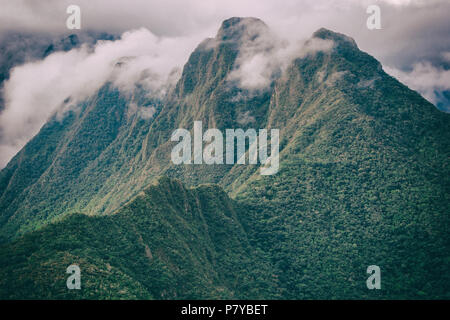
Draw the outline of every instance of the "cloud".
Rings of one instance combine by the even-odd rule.
[[[347,74],[348,74],[348,71],[337,71],[339,72],[334,72],[329,76],[325,82],[326,85],[328,86],[332,86],[341,79]]]
[[[443,97],[441,92],[450,91],[450,70],[446,70],[442,68],[435,67],[430,62],[426,62],[422,63],[416,63],[411,71],[404,71],[389,67],[384,67],[385,71],[396,78],[401,82],[405,84],[412,89],[417,91],[422,94],[422,96],[431,102],[436,105],[441,102],[444,97]],[[450,112],[450,105],[446,104],[441,107],[444,111]]]
[[[230,73],[229,80],[237,80],[241,87],[250,91],[255,90],[263,90],[268,87],[277,74],[282,74],[294,59],[304,57],[319,51],[328,51],[334,46],[333,41],[314,38],[308,41],[293,41],[278,39],[267,39],[266,45],[272,44],[271,48],[252,48],[249,50],[242,50],[237,59],[238,67]]]
[[[237,118],[237,122],[242,125],[246,125],[250,123],[252,123],[256,121],[254,117],[251,114],[250,116],[250,111],[245,111],[247,112],[241,113],[239,114]]]
[[[228,33],[233,34],[238,32],[242,33],[239,38],[239,52],[235,63],[235,67],[228,76],[227,80],[235,82],[242,88],[247,90],[252,93],[267,89],[273,80],[278,76],[284,72],[294,59],[304,57],[319,51],[329,51],[333,46],[333,41],[315,38],[309,39],[298,39],[274,32],[270,29],[260,20],[247,18],[241,20],[237,23],[228,27]]]
[[[0,166],[2,166],[39,131],[42,126],[55,112],[66,110],[68,105],[72,106],[94,94],[99,88],[109,81],[123,91],[133,90],[135,84],[143,85],[148,92],[156,96],[163,95],[169,81],[177,81],[173,74],[177,67],[182,66],[197,43],[199,39],[191,38],[162,38],[156,36],[146,29],[145,28],[124,33],[118,41],[101,41],[93,49],[87,46],[65,52],[54,53],[42,60],[15,67],[11,72],[10,78],[4,85],[3,91],[5,102],[5,108],[0,115]],[[153,115],[151,109],[139,111],[142,118],[148,118]],[[69,104],[63,103],[69,99]]]
[[[375,82],[378,80],[380,80],[380,77],[375,77],[371,79],[363,79],[361,80],[356,84],[357,88],[363,89],[366,88],[374,88]]]
[[[233,16],[251,16],[260,18],[272,28],[290,38],[305,39],[319,28],[323,27],[352,36],[361,48],[373,55],[384,64],[391,65],[404,69],[422,60],[433,60],[434,64],[441,62],[440,51],[450,51],[450,23],[448,17],[450,2],[446,0],[284,0],[282,6],[277,0],[238,0],[216,1],[192,0],[79,0],[75,3],[81,7],[82,30],[94,30],[115,33],[144,27],[152,31],[155,35],[175,37],[182,36],[200,35],[204,38],[215,33],[222,21]],[[0,0],[0,30],[19,30],[67,33],[65,22],[68,16],[66,12],[66,7],[74,2],[70,0],[43,0],[38,2],[30,0]],[[381,30],[368,30],[366,26],[367,14],[366,9],[369,4],[378,4],[381,8]]]
[[[450,62],[450,52],[443,52],[442,55],[445,60],[449,62]]]
[[[142,119],[147,120],[153,118],[157,110],[154,106],[139,106],[134,102],[130,102],[128,108],[128,116],[130,116],[136,114]]]

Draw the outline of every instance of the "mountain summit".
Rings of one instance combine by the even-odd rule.
[[[248,17],[246,18],[236,17],[232,17],[222,22],[222,24],[216,36],[217,40],[227,41],[231,40],[232,41],[247,41],[253,39],[262,33],[269,30],[268,26],[261,20],[257,18]]]

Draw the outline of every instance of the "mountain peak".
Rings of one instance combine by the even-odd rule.
[[[326,40],[331,40],[337,44],[338,45],[350,45],[351,47],[358,48],[356,43],[354,39],[344,34],[332,31],[328,29],[324,28],[321,28],[314,32],[312,37],[321,39]]]
[[[251,17],[231,17],[231,18],[224,20],[217,34],[216,39],[219,40],[229,40],[252,39],[258,37],[262,33],[268,31],[268,26],[261,20],[257,18]]]

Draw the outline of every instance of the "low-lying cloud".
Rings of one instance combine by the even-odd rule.
[[[62,109],[63,102],[70,98],[70,105],[75,105],[94,94],[99,88],[109,81],[123,91],[133,90],[135,84],[143,85],[148,92],[156,96],[163,95],[166,88],[171,82],[178,79],[172,75],[187,59],[190,52],[199,40],[192,38],[159,38],[146,29],[136,30],[124,33],[118,41],[101,41],[93,48],[86,46],[66,52],[60,52],[54,53],[42,60],[18,66],[11,71],[10,78],[4,85],[3,89],[5,104],[5,108],[0,115],[0,167],[5,166],[8,160],[34,136],[51,116]],[[152,117],[151,110],[141,111],[143,117]]]
[[[385,71],[396,78],[401,82],[405,84],[410,88],[419,92],[425,98],[432,103],[440,106],[443,111],[450,112],[450,105],[448,102],[441,104],[443,98],[441,93],[445,91],[450,91],[450,70],[446,70],[442,68],[435,67],[430,62],[424,62],[422,63],[416,63],[411,71],[403,71],[395,68],[385,67]]]
[[[251,93],[262,91],[268,88],[273,80],[279,75],[284,72],[294,59],[304,57],[309,54],[313,54],[319,51],[329,51],[334,45],[331,40],[325,40],[317,38],[307,39],[288,37],[284,34],[269,29],[263,22],[252,19],[244,19],[239,23],[230,27],[245,33],[239,38],[239,53],[236,59],[235,67],[228,76],[227,80],[237,83],[239,87],[249,91]]]

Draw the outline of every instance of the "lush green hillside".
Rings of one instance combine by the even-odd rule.
[[[238,57],[246,41],[255,41],[269,32],[264,23],[256,19],[232,18],[224,22],[216,37],[200,44],[190,57],[176,86],[162,99],[151,98],[140,88],[131,96],[122,93],[108,84],[94,97],[59,121],[52,119],[0,173],[0,235],[4,243],[22,237],[4,246],[5,257],[1,269],[16,286],[4,284],[5,296],[26,296],[23,290],[33,283],[42,290],[36,296],[50,294],[42,280],[49,264],[65,269],[67,262],[66,255],[82,257],[94,270],[105,270],[106,258],[115,260],[110,265],[123,280],[104,278],[105,286],[119,285],[120,289],[129,288],[129,297],[161,298],[162,286],[170,288],[165,297],[345,298],[448,298],[450,294],[450,216],[450,114],[442,113],[419,95],[385,73],[377,60],[360,50],[351,38],[325,29],[316,32],[310,41],[325,40],[334,44],[330,50],[312,52],[293,60],[284,72],[276,73],[268,87],[255,93],[242,88],[228,79],[230,73],[238,67]],[[170,134],[177,128],[191,129],[195,120],[202,120],[204,128],[280,128],[280,171],[273,176],[260,176],[257,165],[172,165]],[[190,187],[212,182],[221,186],[239,205],[226,198],[218,187],[203,187],[189,191],[180,186],[166,197],[161,194],[149,201],[142,195],[125,205],[162,175],[178,179]],[[186,192],[196,200],[203,191],[209,194],[208,204],[198,218],[181,223],[177,219],[183,211]],[[182,259],[175,254],[157,265],[145,265],[145,243],[151,251],[175,246]],[[369,291],[366,287],[366,267],[375,264],[382,269],[382,290]],[[47,243],[71,236],[77,246],[59,252]],[[167,212],[173,204],[180,204],[163,219],[148,221],[136,212]],[[120,297],[114,289],[100,292],[85,291],[85,297]],[[199,283],[192,292],[184,286],[189,277]],[[73,233],[75,219],[87,236]],[[212,228],[217,239],[207,236],[202,226]],[[151,108],[154,112],[153,117],[142,117],[140,112]],[[34,265],[41,276],[15,270],[30,270]],[[103,238],[113,243],[105,254]],[[163,232],[152,237],[144,228]],[[93,278],[88,282],[97,289],[100,281]],[[61,297],[70,293],[59,291],[51,297]],[[119,233],[131,240],[112,239]],[[95,217],[71,215],[77,211]],[[58,286],[64,289],[63,272]],[[179,264],[185,265],[184,271],[175,267]],[[243,281],[232,282],[239,275]],[[146,242],[138,241],[140,233]],[[170,231],[170,238],[161,235]]]
[[[95,217],[78,214],[71,215],[58,222],[42,228],[0,248],[0,298],[47,298],[56,299],[91,298],[156,299],[241,298],[276,297],[277,289],[276,279],[271,276],[269,265],[262,260],[260,253],[249,245],[248,239],[237,218],[237,212],[242,209],[216,186],[203,186],[193,189],[187,189],[178,181],[163,178],[154,186],[148,188],[118,212],[109,216]],[[82,284],[82,290],[68,290],[66,286],[66,268],[72,264],[80,265]]]
[[[288,298],[362,298],[366,297],[401,298],[423,298],[450,297],[450,278],[446,270],[450,269],[450,209],[450,115],[442,113],[420,96],[384,73],[376,60],[358,50],[355,45],[342,36],[326,30],[319,30],[315,36],[333,40],[340,45],[330,54],[296,61],[276,90],[280,98],[271,106],[274,127],[286,128],[283,136],[291,136],[282,153],[281,170],[277,175],[263,178],[256,175],[243,184],[236,183],[235,198],[254,204],[254,210],[244,217],[253,242],[269,254],[280,276],[280,280]],[[382,268],[384,286],[382,292],[370,292],[365,286],[365,269],[372,263]],[[340,71],[341,76],[330,89],[327,81]],[[299,88],[300,95],[295,96],[288,93],[291,87]]]
[[[214,46],[200,44],[191,56],[176,87],[162,100],[150,97],[139,87],[133,95],[123,94],[109,84],[102,88],[97,95],[86,101],[76,109],[67,113],[62,122],[56,117],[48,122],[41,130],[0,173],[0,234],[8,238],[17,234],[22,234],[50,221],[57,216],[74,212],[97,213],[109,213],[117,209],[163,173],[175,177],[190,185],[208,182],[219,183],[232,166],[173,167],[170,161],[170,151],[174,144],[170,140],[171,133],[178,128],[192,128],[194,120],[203,119],[205,127],[230,128],[242,126],[237,122],[239,115],[258,108],[257,123],[250,123],[245,126],[263,127],[270,98],[270,90],[245,102],[232,102],[232,98],[242,90],[234,86],[231,91],[226,77],[232,68],[242,41],[240,37],[244,30],[230,38],[228,30],[234,26],[225,23],[214,41]],[[143,118],[139,110],[154,108],[155,112],[151,118]],[[255,18],[254,23],[265,25]],[[201,80],[195,82],[195,76]]]

